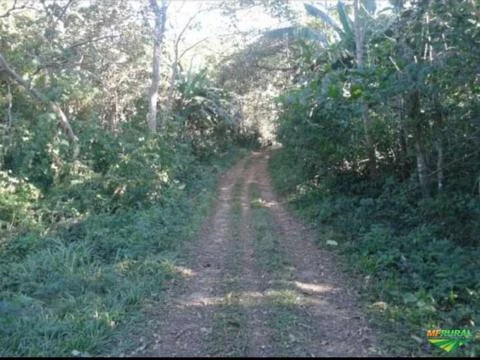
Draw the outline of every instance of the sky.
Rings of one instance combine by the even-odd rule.
[[[231,18],[222,15],[221,9],[205,10],[215,6],[215,1],[184,0],[175,0],[170,3],[168,18],[170,19],[167,24],[171,27],[167,31],[167,41],[173,42],[193,15],[196,18],[191,22],[192,28],[185,31],[183,39],[180,44],[180,48],[186,49],[198,43],[200,43],[185,54],[185,59],[190,60],[194,56],[192,67],[201,67],[204,63],[204,55],[218,56],[235,50],[235,46],[241,47],[246,38],[242,37],[242,33],[250,32],[254,33],[271,28],[282,26],[286,22],[268,15],[261,6],[250,9],[238,11],[236,14],[238,21],[234,23]]]
[[[171,0],[168,14],[167,41],[172,43],[193,15],[195,19],[191,22],[192,28],[185,31],[180,45],[180,49],[186,49],[194,45],[198,44],[186,53],[183,60],[191,63],[193,69],[201,67],[205,64],[205,56],[212,56],[221,57],[230,52],[242,47],[248,39],[252,39],[261,32],[270,29],[288,26],[290,22],[286,20],[273,17],[261,6],[239,11],[236,13],[238,21],[233,23],[231,18],[223,15],[219,9],[206,11],[206,9],[218,7],[219,1],[191,0]],[[314,1],[296,0],[289,0],[291,7],[300,14],[307,17],[302,4],[308,3],[326,8],[333,7],[337,4],[337,0],[318,0]],[[387,0],[377,0],[377,10],[381,10],[389,5]],[[242,37],[241,33],[250,32],[250,35]],[[353,3],[353,0],[344,0],[346,4]],[[233,2],[239,4],[238,0]]]

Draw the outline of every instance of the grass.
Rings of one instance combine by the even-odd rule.
[[[303,176],[294,157],[290,156],[288,150],[282,149],[271,158],[269,166],[275,188],[288,200],[291,207],[317,230],[319,246],[330,246],[325,243],[331,239],[339,245],[335,247],[342,256],[344,270],[351,273],[355,279],[362,279],[357,285],[361,290],[370,314],[376,321],[385,351],[392,355],[478,356],[480,349],[479,339],[451,354],[436,348],[427,342],[426,331],[432,328],[455,329],[469,329],[478,334],[480,320],[480,283],[476,275],[480,267],[480,253],[477,247],[459,245],[459,238],[449,237],[451,230],[447,228],[452,221],[447,204],[443,204],[445,221],[434,221],[432,216],[441,217],[442,213],[438,213],[439,199],[420,200],[402,189],[400,185],[393,187],[387,180],[382,191],[372,190],[369,184],[350,183],[337,190],[334,178],[313,187]],[[458,218],[454,227],[459,227],[462,220]]]
[[[293,277],[293,268],[282,243],[287,240],[276,229],[276,223],[269,209],[265,207],[258,188],[256,184],[251,184],[250,188],[253,224],[255,232],[254,245],[256,256],[257,266],[262,273],[268,274],[269,283],[264,285],[269,287],[265,294],[265,306],[268,311],[267,324],[272,330],[272,339],[278,356],[290,355],[295,356],[308,356],[301,347],[301,343],[309,339],[308,329],[309,327],[307,318],[298,305],[298,295],[291,284]]]
[[[270,277],[286,280],[291,278],[291,264],[287,261],[288,257],[282,246],[282,240],[285,240],[275,232],[275,222],[269,210],[264,206],[264,202],[260,196],[260,193],[256,184],[251,184],[250,187],[252,214],[252,218],[254,223],[255,235],[254,246],[258,265],[261,271],[268,273]]]
[[[165,286],[167,281],[176,276],[168,264],[170,256],[161,252],[149,254],[133,247],[135,256],[131,257],[121,255],[120,251],[107,262],[100,260],[95,250],[95,245],[88,242],[66,243],[60,238],[56,238],[57,244],[27,255],[22,261],[12,264],[3,264],[3,269],[8,268],[10,275],[2,278],[2,300],[4,311],[1,321],[1,355],[44,356],[51,355],[68,356],[76,352],[92,355],[110,353],[113,349],[112,339],[118,331],[127,331],[129,322],[139,316],[142,306]],[[124,227],[134,227],[135,223],[125,222]],[[181,231],[178,236],[186,236],[185,231]],[[170,254],[176,250],[171,246]],[[131,236],[139,234],[135,230]]]
[[[252,307],[259,306],[261,311],[268,313],[266,325],[272,330],[272,340],[279,355],[292,354],[298,354],[302,351],[296,348],[300,341],[307,337],[303,330],[307,328],[297,303],[297,294],[291,289],[288,281],[292,276],[291,266],[287,259],[287,254],[282,249],[282,240],[275,232],[275,222],[267,208],[252,205],[253,235],[253,240],[256,262],[255,266],[273,280],[267,285],[277,287],[266,290],[264,298],[260,304],[248,299],[244,293],[246,284],[242,278],[242,270],[244,251],[243,243],[245,235],[242,225],[244,221],[240,202],[241,186],[242,182],[238,181],[233,189],[233,203],[231,216],[232,244],[229,250],[226,262],[228,266],[222,282],[222,289],[225,295],[222,303],[217,306],[213,320],[213,327],[209,339],[209,353],[216,355],[235,356],[245,356],[249,350],[248,311],[253,311]],[[251,184],[249,190],[253,199],[251,204],[261,203],[259,192],[255,184]]]
[[[172,280],[181,278],[175,269],[185,243],[193,238],[200,225],[208,214],[215,195],[217,173],[228,165],[235,157],[229,157],[229,161],[216,162],[210,165],[204,165],[194,183],[187,184],[185,191],[166,192],[164,200],[149,206],[129,209],[125,208],[112,213],[87,214],[73,226],[26,232],[4,243],[0,249],[0,356],[29,356],[116,355],[127,353],[137,346],[134,335],[146,331],[148,326],[143,311],[146,305],[162,300],[164,290]]]

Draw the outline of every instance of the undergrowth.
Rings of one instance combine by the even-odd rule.
[[[364,281],[359,285],[381,331],[386,353],[405,356],[423,354],[461,356],[478,356],[480,349],[478,330],[480,322],[480,283],[478,275],[480,267],[480,251],[478,247],[478,222],[480,199],[452,193],[425,198],[409,188],[408,182],[401,185],[388,178],[374,185],[364,180],[346,179],[330,176],[311,184],[306,180],[299,163],[288,149],[282,149],[273,156],[269,164],[275,187],[303,217],[309,220],[318,233],[319,246],[331,246],[336,243],[338,251],[343,254],[345,270],[354,273]],[[470,329],[477,339],[452,353],[448,353],[427,343],[426,330],[438,328],[447,329]]]
[[[0,200],[0,215],[2,231],[0,237],[0,356],[46,356],[111,355],[125,353],[135,345],[129,338],[129,333],[144,322],[143,306],[162,298],[162,291],[171,279],[179,277],[175,264],[183,244],[194,236],[213,201],[218,174],[243,152],[232,146],[207,157],[194,156],[189,144],[176,141],[167,136],[144,139],[132,129],[120,139],[110,138],[106,133],[86,135],[81,146],[87,150],[74,161],[62,161],[62,153],[50,165],[51,172],[40,174],[33,180],[14,170],[0,172],[1,193]]]

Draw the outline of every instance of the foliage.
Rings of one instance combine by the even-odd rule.
[[[193,236],[209,205],[215,185],[216,174],[232,156],[232,152],[201,162],[191,152],[191,147],[167,136],[139,139],[141,133],[128,127],[120,138],[114,138],[96,128],[91,138],[81,140],[82,145],[90,150],[73,162],[63,159],[48,190],[43,192],[25,180],[5,171],[1,172],[2,190],[1,197],[2,237],[0,247],[0,291],[1,333],[0,347],[2,355],[70,355],[76,351],[86,354],[102,354],[123,350],[125,345],[116,351],[114,339],[129,330],[142,307],[151,301],[158,300],[167,281],[179,275],[174,272],[174,261],[183,242]]]
[[[16,0],[0,3],[0,55],[6,59],[0,70],[0,340],[0,355],[43,355],[102,354],[113,349],[112,337],[127,333],[143,305],[160,297],[161,287],[176,274],[172,262],[181,243],[192,235],[213,191],[215,175],[236,152],[236,146],[259,146],[259,136],[272,131],[271,119],[278,118],[275,134],[284,147],[271,163],[276,187],[319,226],[323,241],[335,241],[353,269],[364,274],[371,302],[382,304],[384,318],[397,323],[399,329],[419,336],[429,327],[479,327],[479,284],[475,275],[479,269],[480,195],[479,79],[480,35],[478,2],[409,1],[391,1],[391,8],[380,11],[372,0],[359,1],[360,7],[352,18],[352,7],[339,2],[332,10],[305,4],[310,21],[270,31],[219,63],[214,71],[183,71],[181,58],[178,47],[188,23],[176,40],[177,57],[158,75],[167,95],[160,98],[161,129],[157,135],[148,134],[145,122],[147,103],[144,95],[149,79],[152,30],[145,2]],[[49,103],[59,104],[79,138],[74,147],[67,142],[59,128],[59,117]],[[261,3],[273,14],[292,19],[294,13],[284,1],[243,1],[239,8]],[[395,348],[398,354],[424,352],[413,337]],[[478,345],[462,350],[461,355],[478,354]],[[218,8],[233,12],[225,1]],[[170,85],[165,87],[170,69]]]
[[[325,11],[308,5],[305,10],[323,24],[327,24],[339,37],[327,50],[299,36],[297,57],[298,75],[296,81],[277,99],[280,110],[276,134],[283,147],[271,163],[271,169],[278,190],[287,196],[299,211],[313,222],[319,231],[321,243],[336,241],[348,262],[348,267],[366,276],[369,302],[386,304],[382,319],[400,324],[397,329],[388,331],[397,340],[402,330],[423,339],[426,328],[433,327],[477,329],[479,322],[479,283],[475,274],[479,266],[480,202],[478,188],[478,120],[478,77],[476,73],[478,58],[478,19],[474,18],[479,4],[464,2],[444,6],[440,1],[418,2],[407,8],[397,1],[391,13],[376,14],[373,7],[367,17],[367,8],[359,19],[368,25],[365,35],[365,62],[362,68],[354,67],[353,37],[358,29],[349,22],[348,7],[336,7],[339,22]],[[433,349],[424,349],[413,337],[394,345],[391,340],[388,344],[398,355],[432,353]],[[374,145],[376,163],[375,174],[368,172],[370,144]],[[460,355],[478,354],[478,344],[463,349]],[[365,140],[366,131],[371,138],[370,143]]]
[[[0,4],[0,53],[26,84],[21,83],[0,66],[0,280],[0,356],[55,356],[118,354],[132,345],[123,339],[134,329],[146,304],[161,299],[163,289],[169,280],[178,277],[175,266],[182,244],[194,235],[210,204],[218,173],[240,153],[238,145],[256,146],[257,134],[241,124],[242,115],[230,93],[217,88],[206,71],[178,75],[175,91],[175,102],[172,109],[159,108],[163,126],[157,135],[148,134],[145,120],[147,107],[144,92],[149,78],[150,28],[146,3],[103,1],[40,1],[18,0]],[[48,101],[56,102],[67,116],[78,139],[73,147],[59,129],[57,115],[48,109]],[[30,95],[32,87],[45,96],[43,102]]]
[[[185,124],[172,121],[162,134],[147,136],[139,101],[139,115],[119,125],[115,133],[89,116],[76,123],[79,136],[77,156],[72,157],[72,148],[59,134],[53,119],[47,114],[39,115],[43,120],[32,124],[26,121],[15,125],[9,135],[10,143],[4,150],[2,161],[4,170],[0,170],[0,275],[0,355],[40,355],[105,354],[126,349],[128,343],[115,350],[117,338],[130,331],[143,306],[161,298],[162,290],[168,280],[178,276],[173,265],[182,244],[194,235],[212,199],[216,175],[238,152],[234,144],[248,139],[236,127],[235,119],[228,114],[230,104],[205,84],[197,84],[193,91],[178,99],[179,107],[174,110],[177,119],[186,118]],[[211,122],[195,115],[198,110],[222,112]],[[15,116],[32,116],[28,109],[15,109]],[[193,134],[184,132],[187,127]]]
[[[400,184],[390,177],[379,191],[367,183],[338,178],[327,183],[321,182],[318,187],[305,182],[304,174],[291,170],[297,158],[287,150],[282,150],[271,159],[270,167],[276,188],[289,197],[291,204],[312,223],[319,235],[319,244],[324,244],[329,240],[335,241],[346,258],[346,269],[363,275],[364,283],[356,284],[365,290],[364,297],[371,304],[385,302],[388,308],[379,315],[387,323],[378,325],[384,327],[385,337],[391,340],[384,347],[397,355],[432,353],[433,348],[426,349],[406,334],[412,334],[423,340],[427,328],[475,328],[479,322],[480,287],[475,274],[480,265],[478,261],[480,253],[475,241],[468,241],[468,246],[459,247],[453,239],[467,243],[466,232],[470,229],[473,234],[478,234],[478,219],[467,220],[472,211],[478,211],[480,204],[478,199],[467,208],[460,209],[461,198],[468,202],[468,198],[459,194],[453,198],[431,199],[418,201],[419,193],[406,184]],[[478,345],[472,345],[455,354],[471,355],[479,352]],[[462,232],[453,232],[462,227]],[[440,211],[442,207],[451,211]],[[397,324],[392,329],[391,322]]]
[[[178,83],[179,98],[174,107],[177,120],[183,124],[185,138],[191,141],[193,150],[196,155],[203,158],[225,151],[229,144],[234,143],[255,134],[250,129],[241,127],[243,115],[231,94],[224,90],[216,87],[207,72],[204,70],[198,73],[181,74]]]

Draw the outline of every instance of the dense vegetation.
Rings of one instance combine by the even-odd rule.
[[[480,9],[478,1],[392,0],[382,10],[371,0],[340,2],[329,9],[280,0],[212,1],[177,27],[168,23],[170,1],[60,0],[7,0],[0,3],[0,355],[78,355],[117,354],[132,348],[136,341],[125,334],[141,333],[142,308],[162,299],[162,291],[177,274],[174,261],[182,252],[182,244],[194,234],[211,205],[217,175],[244,151],[257,145],[260,135],[271,138],[275,124],[276,141],[282,144],[269,164],[276,187],[318,229],[320,246],[334,246],[346,256],[346,271],[355,272],[368,302],[384,328],[387,351],[401,355],[431,353],[436,349],[424,349],[425,331],[430,328],[477,328],[480,321],[480,168],[480,78]],[[232,35],[232,43],[209,53],[207,38],[185,42],[188,33],[201,27],[195,16],[218,10],[237,26],[236,10],[260,5],[272,16],[290,21],[288,25],[256,36]],[[459,350],[456,355],[479,355],[479,343]],[[206,59],[202,67],[191,66],[196,55]]]
[[[477,328],[480,322],[480,286],[478,274],[480,267],[480,208],[479,167],[480,159],[478,69],[480,34],[477,1],[450,2],[448,6],[441,1],[417,1],[410,7],[402,7],[402,2],[392,2],[395,6],[389,15],[379,13],[372,7],[346,8],[341,2],[329,15],[322,10],[306,7],[315,20],[308,27],[323,36],[322,27],[333,26],[338,40],[323,48],[304,34],[298,34],[298,81],[279,98],[281,110],[277,131],[278,140],[284,146],[270,164],[278,190],[287,195],[300,212],[312,220],[320,234],[319,241],[323,244],[336,244],[346,255],[350,269],[363,273],[369,301],[390,321],[390,346],[399,354],[423,352],[422,341],[427,328]],[[478,354],[478,344],[476,350],[470,346],[463,354]],[[353,21],[346,15],[349,10],[353,12]],[[358,46],[363,46],[363,55],[358,52]],[[359,31],[364,42],[358,42]]]
[[[0,355],[65,355],[119,353],[136,342],[124,335],[135,330],[133,321],[141,318],[141,310],[150,302],[160,299],[165,282],[177,275],[173,261],[184,241],[191,238],[207,213],[215,188],[217,174],[239,154],[238,147],[255,145],[257,135],[241,125],[242,114],[229,93],[215,87],[206,69],[199,71],[175,71],[175,88],[171,90],[163,75],[159,131],[155,134],[147,125],[148,98],[143,94],[150,83],[149,77],[152,36],[148,21],[141,23],[141,10],[151,17],[150,7],[132,7],[133,2],[11,1],[0,6],[0,114],[1,122],[0,167]]]

